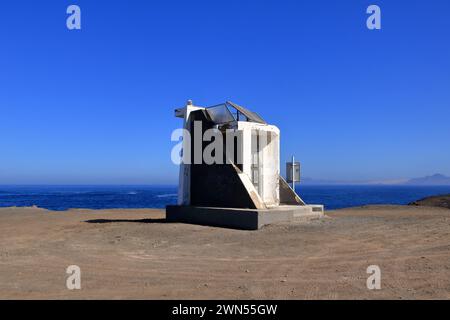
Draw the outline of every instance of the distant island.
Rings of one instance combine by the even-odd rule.
[[[381,185],[414,186],[450,186],[450,177],[446,176],[442,174],[434,174],[434,175],[417,178],[409,179],[385,180],[371,180],[365,181],[347,180],[349,181],[341,180],[317,180],[310,178],[306,177],[302,179],[300,183],[306,185]]]
[[[435,175],[420,178],[411,179],[405,184],[410,185],[450,185],[450,177],[440,174],[435,174]]]

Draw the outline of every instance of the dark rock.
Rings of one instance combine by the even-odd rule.
[[[410,203],[409,205],[418,206],[424,206],[441,207],[445,208],[450,209],[450,194],[446,195],[441,195],[429,197]]]

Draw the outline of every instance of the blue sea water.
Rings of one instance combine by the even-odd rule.
[[[0,186],[0,207],[21,206],[36,206],[52,210],[66,210],[72,208],[97,209],[126,208],[163,208],[169,204],[176,204],[177,198],[177,186],[172,186]],[[441,194],[450,194],[450,186],[322,186],[299,185],[296,189],[305,202],[312,204],[324,204],[327,209],[334,209],[372,204],[405,204],[429,196]]]

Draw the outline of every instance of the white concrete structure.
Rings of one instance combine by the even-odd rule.
[[[243,158],[242,165],[242,172],[249,177],[262,201],[267,208],[280,205],[279,188],[280,162],[280,131],[276,126],[251,122],[237,121],[235,125],[237,131],[242,132],[243,142],[240,146]]]
[[[300,219],[320,218],[323,214],[323,205],[306,205],[302,200],[280,175],[280,131],[276,126],[268,124],[256,113],[230,102],[206,108],[194,105],[189,100],[186,106],[175,110],[175,116],[183,119],[183,161],[180,165],[178,199],[178,205],[166,207],[166,216],[168,221],[181,222],[254,230],[271,223],[296,221]]]
[[[182,162],[180,164],[179,179],[178,198],[177,205],[190,205],[190,165]],[[191,100],[189,100],[184,108],[180,108],[175,110],[175,117],[184,119],[183,124],[183,129],[188,130],[183,133],[183,141],[187,141],[186,133],[190,128],[190,124],[189,117],[191,112],[199,110],[203,110],[206,108],[194,106]],[[185,150],[182,151],[185,152]]]
[[[280,205],[279,187],[280,165],[280,131],[276,126],[249,121],[247,117],[245,122],[236,118],[229,122],[215,124],[216,128],[225,133],[226,130],[234,130],[235,134],[242,139],[237,145],[237,153],[243,156],[240,163],[234,163],[242,172],[247,177],[241,177],[244,184],[252,191],[256,191],[259,202],[263,204],[265,208],[274,207]],[[179,181],[178,200],[178,205],[190,205],[190,195],[191,165],[182,163],[180,166]],[[188,101],[187,106],[175,110],[175,116],[184,119],[184,123],[183,128],[187,130],[191,136],[190,141],[193,141],[193,133],[190,129],[193,120],[189,117],[193,111],[204,110],[207,112],[208,108],[193,105],[192,101]],[[190,138],[183,137],[184,142]]]

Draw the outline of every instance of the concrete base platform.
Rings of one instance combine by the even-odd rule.
[[[224,208],[206,207],[180,206],[166,206],[166,219],[170,222],[178,222],[203,225],[248,230],[257,230],[266,225],[281,222],[291,222],[319,218],[324,215],[324,209],[322,205],[309,205],[299,206],[284,205],[274,208],[261,210],[257,209]]]

